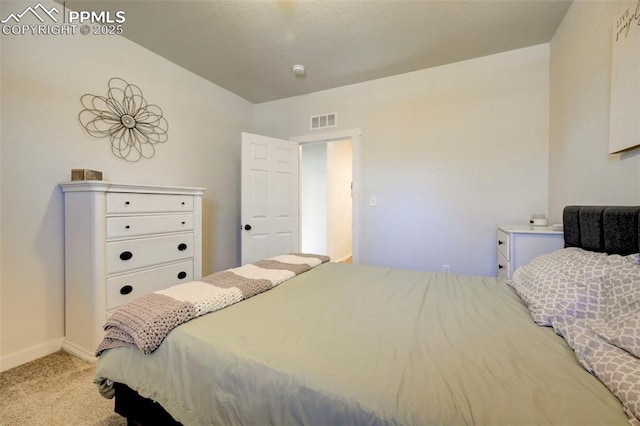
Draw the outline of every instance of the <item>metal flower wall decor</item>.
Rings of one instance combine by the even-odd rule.
[[[78,115],[79,121],[90,135],[96,137],[110,137],[112,153],[118,158],[131,162],[136,162],[143,158],[151,158],[155,153],[155,145],[168,141],[168,123],[159,106],[147,103],[139,87],[120,78],[114,77],[109,80],[107,96],[102,96],[86,94],[81,97],[81,102],[84,108]]]

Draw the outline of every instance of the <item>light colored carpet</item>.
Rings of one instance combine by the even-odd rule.
[[[94,365],[79,359],[63,351],[59,351],[45,357],[9,370],[0,374],[0,425],[7,426],[19,425],[24,426],[55,426],[59,425],[118,426],[126,426],[126,420],[113,411],[114,401],[103,398],[93,383]]]

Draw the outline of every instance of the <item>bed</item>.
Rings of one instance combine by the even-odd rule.
[[[147,351],[128,345],[108,345],[100,350],[95,381],[104,397],[115,397],[115,409],[132,424],[319,425],[579,424],[622,425],[637,422],[640,415],[640,365],[637,352],[639,307],[640,267],[637,263],[640,250],[639,207],[568,206],[563,210],[566,249],[539,258],[517,272],[509,283],[497,278],[433,273],[369,266],[324,262],[254,296],[182,323],[170,331],[157,347]],[[632,296],[623,317],[621,342],[595,326],[611,318],[606,283],[615,282],[618,271],[627,271],[620,283],[632,287],[624,294]],[[544,269],[564,273],[553,265],[570,264],[575,275],[549,280]],[[564,300],[548,298],[556,282],[562,289]],[[542,289],[547,296],[539,313],[534,294]],[[590,340],[593,329],[608,338],[599,346]],[[605,348],[615,351],[614,357],[607,353],[604,368],[598,357]],[[596,259],[582,264],[584,256]]]

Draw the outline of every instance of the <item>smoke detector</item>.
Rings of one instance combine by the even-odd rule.
[[[293,74],[297,76],[301,76],[305,74],[305,69],[304,65],[298,64],[292,66],[292,70]]]

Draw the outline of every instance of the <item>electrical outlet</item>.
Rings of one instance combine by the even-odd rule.
[[[446,274],[449,274],[451,271],[451,266],[447,264],[443,264],[442,267],[442,272]]]

